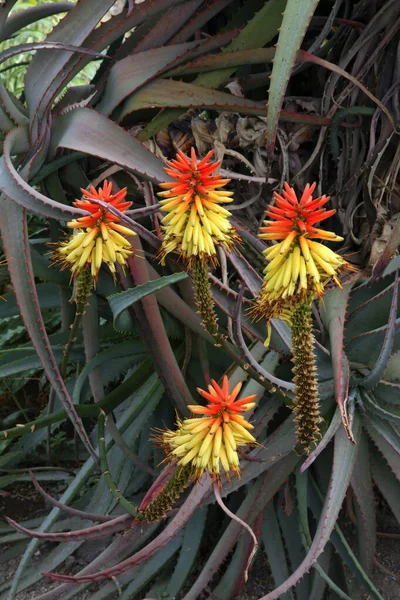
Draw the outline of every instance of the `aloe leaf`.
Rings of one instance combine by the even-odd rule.
[[[371,452],[371,465],[372,475],[375,483],[389,505],[391,510],[396,518],[399,523],[400,521],[400,506],[399,502],[400,492],[400,483],[393,475],[390,468],[377,451],[373,449]]]
[[[370,437],[389,466],[396,479],[400,482],[400,455],[392,445],[377,431],[373,425],[369,420],[365,420],[364,425]]]
[[[299,529],[298,516],[296,508],[292,508],[285,512],[284,510],[285,502],[284,491],[281,490],[277,499],[277,515],[287,553],[292,573],[302,562],[306,555],[306,551],[302,542],[301,533]],[[309,600],[311,581],[310,573],[306,573],[300,581],[296,585],[294,589],[297,600]],[[288,493],[291,494],[290,488]]]
[[[59,76],[63,76],[63,72],[70,58],[70,54],[61,50],[56,52],[48,53],[44,51],[38,51],[28,67],[25,79],[25,91],[27,103],[32,120],[33,138],[35,139],[38,133],[39,124],[50,107],[52,102],[59,90]],[[94,29],[100,20],[114,4],[114,0],[105,0],[101,3],[83,2],[75,5],[51,32],[47,38],[47,42],[62,42],[67,39],[75,46],[80,46]]]
[[[385,600],[382,596],[368,576],[357,559],[338,525],[336,523],[331,535],[331,541],[336,551],[347,566],[352,574],[370,594],[375,600]],[[308,495],[310,508],[316,518],[320,517],[322,505],[322,495],[313,480],[313,485],[310,486]],[[335,590],[337,594],[341,597],[337,590]]]
[[[369,297],[366,302],[360,304],[348,314],[345,334],[347,341],[354,336],[378,328],[387,324],[388,316],[393,305],[393,294],[397,294],[394,282],[376,294],[373,294],[373,287],[369,287]],[[400,303],[398,299],[398,305],[395,309],[400,311]],[[353,300],[352,296],[349,303],[353,304]],[[354,293],[357,295],[357,288]]]
[[[25,109],[20,103],[6,88],[2,80],[0,80],[0,99],[2,111],[4,114],[2,118],[3,121],[1,131],[5,133],[11,130],[10,125],[28,125],[29,120],[25,113]]]
[[[0,6],[0,33],[3,29],[9,13],[13,7],[16,3],[17,0],[10,0],[10,1],[6,3],[2,3]]]
[[[144,349],[142,342],[135,340],[128,340],[113,345],[109,348],[99,353],[85,364],[85,366],[80,373],[75,384],[72,397],[75,404],[79,404],[82,389],[86,380],[94,370],[111,360],[125,357],[126,356],[132,357],[132,364],[139,362],[143,359]]]
[[[186,0],[154,0],[149,4],[136,5],[135,10],[128,14],[124,11],[102,22],[89,33],[84,43],[85,47],[89,47],[95,51],[102,52],[115,42],[122,38],[128,31],[135,40],[142,35],[137,36],[135,29],[139,29],[139,25],[146,25],[155,21],[168,9],[172,6],[182,4]],[[51,92],[49,95],[52,101],[72,79],[76,75],[89,63],[89,58],[82,55],[78,57],[72,57],[64,67],[59,72],[54,80]],[[104,75],[107,71],[107,67],[103,60],[102,70]],[[59,36],[62,37],[62,32],[58,31]],[[115,60],[121,59],[116,55]],[[131,49],[129,49],[127,54],[131,53]]]
[[[117,329],[119,328],[119,319],[122,312],[136,302],[153,293],[158,292],[163,288],[178,282],[188,277],[187,273],[181,272],[153,280],[146,283],[113,295],[107,297],[108,301],[113,314],[114,324]]]
[[[400,350],[392,355],[389,359],[385,370],[383,376],[385,380],[389,380],[389,382],[393,382],[400,380]],[[382,384],[389,383],[385,381],[382,381]]]
[[[24,128],[20,127],[12,130],[7,136],[3,145],[3,157],[0,158],[0,176],[2,183],[2,191],[9,199],[30,211],[45,217],[51,217],[63,221],[82,216],[82,211],[75,208],[64,205],[45,196],[25,182],[12,163],[11,156],[27,152],[29,148],[28,141],[28,131]]]
[[[173,36],[183,28],[187,22],[193,20],[193,17],[202,2],[201,0],[192,0],[194,1],[181,3],[176,6],[172,6],[165,11],[162,18],[158,17],[152,22],[148,32],[144,36],[142,35],[140,41],[127,39],[121,47],[121,51],[125,55],[155,48],[186,42],[190,36],[188,36],[180,42],[174,40]],[[146,20],[144,27],[148,24]],[[139,36],[140,31],[136,30]]]
[[[36,347],[32,348],[22,349],[15,349],[8,351],[0,351],[0,377],[6,378],[21,372],[39,369],[43,368],[42,358],[37,355]],[[53,348],[53,357],[56,364],[61,364],[63,353],[63,346],[58,348]],[[81,345],[80,347],[75,347],[71,353],[71,359],[78,361],[84,357]]]
[[[135,303],[131,309],[135,315],[143,340],[152,359],[155,368],[159,374],[172,401],[183,415],[188,413],[187,405],[193,404],[193,399],[184,377],[179,367],[164,325],[156,298],[152,296],[145,296],[139,303]],[[136,285],[148,284],[152,280],[144,260],[137,257],[129,260],[130,273]],[[132,238],[134,251],[140,255],[143,251],[139,237]],[[120,277],[124,288],[132,287],[126,277]]]
[[[47,377],[89,453],[95,458],[94,450],[85,431],[82,421],[76,412],[73,404],[61,375],[50,344],[41,312],[36,290],[30,259],[27,225],[24,211],[14,203],[2,197],[0,201],[3,214],[0,226],[5,250],[8,261],[8,266],[23,320],[33,344],[40,359]],[[20,227],[16,228],[12,225],[20,222]]]
[[[195,84],[172,80],[160,79],[149,82],[125,101],[118,116],[122,121],[128,114],[146,108],[169,108],[174,107],[187,108],[192,107],[235,111],[247,114],[266,115],[266,109],[263,103],[250,100],[229,94],[221,91],[211,90]]]
[[[320,597],[322,598],[326,585],[340,597],[344,600],[351,600],[349,596],[342,591],[330,578],[327,574],[330,562],[330,551],[331,547],[329,543],[317,562],[313,565],[315,570],[312,585],[310,592],[310,598]],[[303,540],[304,547],[308,550],[312,542],[312,539],[309,527],[308,514],[308,473],[303,476],[301,471],[296,473],[296,493],[300,530]],[[326,555],[328,549],[328,557]],[[319,563],[325,563],[324,565]]]
[[[386,442],[391,446],[396,453],[400,456],[400,433],[397,427],[386,421],[375,416],[372,420],[364,415],[365,425],[368,432],[371,427],[378,432],[379,435],[383,437]]]
[[[227,51],[205,56],[168,70],[165,76],[179,76],[193,74],[227,68],[236,68],[243,65],[260,64],[264,64],[272,61],[275,54],[275,48],[258,48],[246,50],[240,50],[229,52]]]
[[[354,441],[347,410],[349,378],[349,366],[346,354],[343,347],[345,315],[350,291],[355,282],[351,282],[343,286],[343,289],[337,288],[331,290],[325,295],[324,300],[320,307],[321,315],[324,323],[329,331],[333,372],[334,376],[335,398],[340,410],[343,425],[350,440]]]
[[[389,316],[385,337],[377,360],[370,372],[361,383],[364,389],[368,390],[374,388],[379,382],[386,368],[388,360],[392,352],[394,344],[396,331],[396,318],[398,310],[398,286],[399,282],[398,275],[398,270],[396,270],[392,299]]]
[[[273,155],[276,135],[278,124],[279,114],[291,72],[295,63],[297,51],[298,51],[302,42],[310,21],[318,4],[319,0],[303,0],[301,3],[296,0],[287,0],[282,22],[280,29],[272,70],[269,90],[268,109],[266,125],[266,149],[269,156]]]
[[[252,266],[240,252],[226,252],[227,255],[230,261],[235,268],[238,273],[240,277],[245,283],[251,293],[255,298],[259,295],[261,286],[263,282],[262,278]]]
[[[164,47],[150,49],[143,52],[136,52],[119,61],[110,69],[105,88],[101,101],[96,107],[97,110],[105,115],[109,115],[124,99],[168,67],[171,63],[175,64],[175,59],[185,54],[187,50],[198,45],[198,42],[185,44],[171,45]]]
[[[184,42],[197,32],[203,26],[232,2],[232,0],[215,0],[211,3],[208,3],[200,7],[190,20],[181,26],[170,42],[175,44]]]
[[[281,585],[272,592],[264,596],[259,600],[278,600],[281,594],[286,592],[297,583],[300,579],[312,566],[323,551],[326,544],[336,523],[339,512],[349,484],[357,453],[357,446],[351,443],[347,438],[344,429],[339,429],[335,436],[334,455],[329,487],[317,528],[311,547],[305,559],[291,576]],[[356,413],[353,425],[353,432],[356,443],[361,435],[361,423]]]
[[[381,401],[379,403],[375,397],[373,389],[368,391],[361,389],[361,394],[362,398],[365,402],[365,407],[370,415],[375,418],[377,416],[397,424],[400,422],[400,405],[393,404],[388,406]]]
[[[87,153],[112,162],[153,181],[157,182],[169,180],[164,172],[162,162],[127,132],[101,114],[86,108],[78,108],[67,114],[55,118],[53,125],[53,133],[49,151],[53,153],[60,147]],[[112,144],[104,144],[107,139],[112,140]]]
[[[276,34],[282,20],[282,13],[286,5],[286,0],[268,0],[264,5],[243,28],[238,35],[223,51],[226,52],[262,47],[272,40]],[[158,114],[155,118],[139,135],[139,139],[144,140],[148,139],[160,130],[168,126],[170,122],[179,117],[182,112],[181,108],[176,110],[172,109]],[[227,68],[218,70],[198,76],[195,81],[196,87],[217,88],[226,84],[231,76],[234,72],[236,68]]]
[[[346,345],[346,350],[350,360],[356,363],[366,365],[372,369],[378,358],[385,339],[387,334],[388,327],[387,325],[359,335],[352,338]],[[395,322],[395,334],[392,351],[397,352],[400,348],[400,337],[398,334],[400,330],[400,318],[397,318]]]
[[[141,388],[136,391],[122,414],[118,423],[121,434],[133,423],[134,428],[133,435],[139,434],[150,414],[154,410],[161,398],[163,390],[156,376],[152,375]],[[26,587],[43,577],[40,571],[36,567],[30,581],[24,579],[21,587],[20,585],[21,578],[39,543],[39,540],[32,540],[23,556],[13,579],[7,600],[12,600],[18,590]],[[97,466],[96,462],[91,458],[89,458],[70,485],[60,498],[60,503],[69,504],[85,484],[87,480]],[[44,532],[48,531],[60,516],[60,508],[53,508],[38,530]],[[57,566],[65,557],[56,555],[49,558],[50,568]],[[101,497],[109,501],[110,496],[103,491]],[[114,444],[111,439],[108,444],[108,449]]]
[[[246,494],[245,498],[237,512],[237,516],[246,522],[251,521],[261,512],[280,487],[281,487],[293,468],[293,457],[285,457],[276,466],[271,468],[264,476],[257,479]],[[229,553],[232,549],[238,537],[241,533],[241,526],[236,522],[232,520],[213,549],[205,565],[194,583],[182,600],[196,600],[209,582],[214,576]],[[226,491],[224,486],[223,492],[225,496]],[[248,518],[253,514],[253,519]]]
[[[132,556],[118,564],[98,572],[80,576],[73,576],[61,575],[53,573],[45,573],[54,580],[68,583],[72,582],[81,583],[96,581],[101,581],[123,573],[134,567],[142,564],[147,561],[158,551],[167,545],[170,540],[177,535],[177,534],[187,522],[191,516],[198,507],[209,488],[209,484],[208,477],[197,483],[176,515],[173,519],[159,535],[142,549],[137,552]]]
[[[271,502],[264,511],[264,516],[261,528],[261,537],[275,584],[277,587],[289,577],[289,569],[287,563],[284,545],[283,546],[282,536],[273,502]],[[291,590],[286,593],[281,595],[281,600],[294,600],[293,592]]]
[[[74,7],[74,3],[70,2],[59,2],[55,3],[45,4],[29,7],[13,13],[8,17],[2,29],[1,30],[0,41],[10,38],[15,33],[21,29],[44,18],[63,12],[66,12]]]
[[[53,283],[39,283],[36,287],[38,297],[38,301],[42,311],[52,309],[59,308],[60,304],[59,287]],[[11,317],[19,314],[19,309],[14,291],[8,293],[3,295],[4,302],[0,302],[0,319]]]
[[[174,569],[173,575],[169,579],[167,588],[167,592],[172,599],[177,597],[185,582],[195,561],[200,545],[205,526],[207,514],[207,510],[203,509],[195,512],[185,527],[184,532],[184,537],[182,542],[182,546],[179,557]]]
[[[367,436],[363,435],[359,443],[359,448],[351,480],[351,486],[353,490],[360,517],[360,525],[358,529],[358,544],[360,560],[362,567],[368,572],[371,570],[374,562],[376,547],[376,522],[374,493],[370,467],[370,461]]]
[[[180,107],[181,109],[196,108],[222,110],[253,115],[266,116],[267,112],[265,104],[220,91],[206,88],[195,84],[172,80],[159,79],[153,80],[142,87],[125,101],[118,115],[118,120],[122,121],[127,115],[139,110],[149,108],[173,108]],[[322,125],[330,124],[328,118],[315,115],[309,115],[302,113],[294,113],[287,111],[281,111],[280,118],[284,121]],[[137,139],[143,140],[145,134],[141,132]]]
[[[169,541],[166,547],[162,549],[148,561],[137,569],[137,574],[133,573],[129,575],[129,583],[126,587],[121,596],[121,600],[126,600],[130,599],[139,593],[142,588],[147,585],[157,574],[172,558],[178,551],[182,544],[183,532],[179,532],[176,537]],[[146,592],[146,596],[153,595],[154,591],[150,590]],[[115,592],[115,586],[113,591]]]
[[[17,45],[6,49],[0,52],[0,64],[9,59],[19,54],[31,51],[48,50],[62,50],[69,53],[79,53],[86,54],[93,57],[97,57],[101,56],[100,54],[91,50],[70,44],[67,44],[63,42],[52,42],[44,41],[42,42],[35,42]]]

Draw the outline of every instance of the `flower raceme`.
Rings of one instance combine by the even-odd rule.
[[[96,278],[102,263],[107,264],[113,275],[116,271],[115,266],[116,261],[125,268],[127,257],[132,254],[131,244],[122,235],[132,236],[136,233],[121,225],[119,217],[113,214],[106,208],[91,200],[99,200],[122,212],[126,211],[133,203],[124,200],[127,192],[127,187],[112,195],[112,183],[105,180],[103,186],[96,190],[93,186],[88,190],[81,189],[83,198],[74,202],[75,206],[91,213],[68,223],[68,227],[76,230],[67,241],[61,243],[56,252],[64,267],[69,267],[73,274],[78,275],[83,269],[90,267],[92,277]]]
[[[324,283],[332,278],[339,287],[340,282],[336,275],[345,268],[353,268],[342,257],[314,239],[319,239],[331,241],[342,241],[343,238],[333,233],[314,227],[315,223],[322,221],[335,214],[336,210],[326,210],[323,206],[329,201],[329,197],[324,196],[313,199],[312,195],[317,183],[307,184],[299,201],[293,189],[285,182],[282,196],[274,192],[275,206],[270,206],[266,214],[272,220],[264,221],[265,226],[260,228],[259,238],[267,240],[282,240],[277,244],[266,249],[264,253],[268,262],[265,272],[266,291],[271,299],[291,296],[297,291],[306,290],[310,285],[319,296],[323,295]]]
[[[232,202],[233,192],[221,190],[230,180],[221,178],[213,173],[219,168],[220,162],[210,161],[214,151],[209,152],[204,158],[198,161],[193,147],[190,158],[179,150],[176,159],[167,162],[168,167],[163,170],[175,181],[159,184],[165,191],[157,193],[163,198],[160,202],[163,211],[168,213],[162,220],[165,234],[161,250],[162,261],[169,252],[179,252],[183,258],[190,263],[197,256],[202,260],[209,259],[216,262],[216,245],[220,244],[230,249],[238,237],[227,218],[232,214],[220,204]]]
[[[197,388],[198,393],[210,402],[207,406],[193,405],[188,406],[192,413],[205,416],[187,419],[178,422],[178,427],[176,431],[168,430],[162,434],[161,442],[167,451],[170,458],[177,458],[180,466],[191,464],[194,470],[194,475],[196,479],[201,477],[206,468],[214,479],[219,479],[220,473],[220,464],[228,476],[231,470],[236,476],[240,476],[240,467],[237,449],[241,446],[257,443],[255,439],[249,431],[254,427],[240,414],[256,406],[253,400],[257,397],[253,395],[237,400],[242,384],[240,383],[229,393],[228,377],[224,376],[222,388],[213,380],[207,391]]]
[[[271,318],[281,318],[291,325],[291,317],[294,308],[298,303],[324,294],[324,287],[332,279],[341,287],[338,275],[344,270],[355,270],[353,266],[333,251],[314,239],[342,242],[343,238],[331,232],[316,228],[315,224],[335,214],[336,210],[326,210],[323,206],[329,201],[329,197],[323,196],[314,199],[312,195],[317,183],[307,184],[299,201],[294,190],[285,182],[282,196],[274,192],[275,205],[268,208],[266,214],[269,218],[260,229],[259,238],[267,240],[276,240],[278,243],[266,249],[264,254],[268,263],[264,271],[264,282],[259,296],[252,311],[256,318],[266,318],[268,326],[268,337],[266,342],[268,346],[271,331],[269,322]]]

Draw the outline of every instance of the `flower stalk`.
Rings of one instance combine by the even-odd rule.
[[[313,193],[317,184],[307,184],[299,200],[293,188],[285,183],[282,195],[274,193],[274,204],[269,206],[266,214],[268,219],[260,229],[259,238],[277,242],[264,251],[267,264],[264,271],[264,280],[260,294],[251,311],[255,319],[266,319],[268,334],[265,344],[269,345],[271,334],[271,319],[276,318],[282,319],[291,327],[292,333],[295,394],[294,409],[299,447],[307,454],[316,446],[320,438],[319,425],[321,421],[319,409],[318,387],[314,354],[314,338],[312,332],[312,300],[324,295],[326,285],[332,280],[341,288],[339,276],[343,270],[356,270],[344,258],[314,239],[339,242],[344,239],[334,233],[315,227],[317,223],[334,215],[336,211],[323,208],[330,198],[325,196],[313,198]]]
[[[295,388],[294,413],[299,446],[296,448],[308,455],[316,447],[321,437],[320,428],[321,419],[320,414],[320,409],[314,352],[314,337],[312,331],[312,319],[311,302],[307,300],[298,304],[293,311],[291,319],[292,323],[293,369]]]
[[[192,480],[192,473],[190,465],[184,466],[177,466],[171,478],[157,496],[143,509],[138,511],[137,518],[149,522],[155,522],[159,521],[166,516],[166,513],[173,508],[176,502]]]
[[[220,166],[220,162],[210,161],[214,151],[209,152],[203,159],[197,160],[196,153],[193,147],[189,157],[179,150],[176,159],[167,162],[168,167],[164,169],[166,174],[174,180],[160,185],[165,191],[157,193],[162,199],[160,203],[162,211],[167,213],[161,221],[164,233],[164,237],[160,251],[161,264],[170,252],[179,253],[188,270],[192,270],[196,302],[205,327],[214,338],[217,346],[221,346],[226,338],[219,333],[217,318],[207,273],[207,265],[218,265],[217,248],[222,247],[230,251],[239,238],[228,218],[232,214],[221,205],[232,202],[233,193],[222,189],[230,181],[214,174]]]
[[[225,341],[226,337],[219,332],[218,319],[215,309],[214,302],[211,291],[211,287],[208,276],[207,268],[201,260],[197,256],[193,262],[193,283],[196,303],[199,313],[202,318],[203,324],[205,328],[215,340],[215,344],[217,347],[221,347]]]
[[[71,326],[69,338],[65,346],[61,366],[61,375],[65,380],[66,377],[70,354],[77,337],[82,318],[87,304],[87,300],[91,292],[93,281],[90,271],[87,269],[80,272],[78,276],[74,281],[74,286],[73,295],[70,302],[76,302],[76,308],[74,320]]]

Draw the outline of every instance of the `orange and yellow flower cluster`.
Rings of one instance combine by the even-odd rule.
[[[102,188],[96,190],[92,185],[89,191],[81,189],[84,198],[75,201],[74,205],[91,213],[68,223],[68,227],[76,230],[67,241],[62,242],[56,252],[57,258],[62,262],[64,267],[69,267],[72,273],[78,275],[84,268],[89,268],[92,276],[96,278],[102,263],[107,264],[111,272],[115,274],[115,265],[117,261],[124,269],[128,257],[132,254],[131,244],[125,239],[124,235],[131,236],[135,235],[133,231],[121,225],[120,218],[92,200],[99,200],[124,213],[131,206],[131,202],[124,201],[127,192],[126,188],[112,195],[112,183],[105,180]]]
[[[240,477],[240,466],[237,448],[250,444],[256,444],[256,440],[249,431],[254,428],[241,414],[255,406],[253,400],[257,397],[253,395],[236,400],[243,384],[238,383],[230,393],[228,379],[224,375],[222,388],[213,380],[207,391],[197,388],[198,393],[210,402],[207,406],[194,405],[188,406],[192,413],[205,416],[187,419],[178,422],[178,427],[177,431],[167,430],[161,435],[161,442],[167,451],[169,458],[178,458],[178,466],[192,464],[195,478],[199,480],[206,468],[214,479],[218,479],[220,475],[220,465],[228,476],[230,472]]]
[[[299,201],[294,190],[285,182],[282,196],[274,192],[275,206],[270,206],[266,214],[269,218],[260,229],[259,238],[266,240],[274,240],[278,243],[266,249],[264,254],[268,263],[264,271],[264,281],[260,295],[253,310],[256,318],[266,318],[268,325],[271,318],[281,318],[289,323],[294,304],[306,299],[324,295],[325,285],[332,279],[340,286],[338,274],[345,269],[354,270],[353,266],[326,246],[313,240],[318,239],[330,241],[343,241],[341,237],[331,232],[316,228],[315,224],[335,214],[336,210],[326,210],[323,206],[329,201],[329,197],[323,196],[314,199],[312,195],[316,187],[315,183],[306,186]]]
[[[195,257],[199,257],[203,262],[216,261],[216,246],[220,244],[229,250],[238,238],[228,219],[231,213],[221,205],[231,202],[233,193],[221,189],[231,180],[222,178],[214,174],[219,167],[221,163],[209,161],[214,152],[210,152],[198,162],[194,148],[192,148],[190,158],[179,150],[175,160],[168,161],[168,167],[164,170],[174,181],[159,185],[166,190],[157,194],[164,199],[159,202],[163,211],[168,213],[162,220],[164,231],[164,238],[160,252],[163,262],[166,255],[172,252],[178,252],[189,264]]]

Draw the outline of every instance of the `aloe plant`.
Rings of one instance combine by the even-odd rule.
[[[337,554],[372,598],[383,598],[369,577],[375,556],[376,518],[373,497],[375,484],[398,519],[399,464],[399,371],[398,258],[388,264],[396,239],[371,277],[367,269],[343,281],[343,289],[329,289],[315,312],[316,363],[322,418],[320,443],[305,460],[293,450],[296,440],[292,411],[291,336],[285,322],[273,320],[270,348],[265,348],[266,326],[252,321],[247,310],[260,289],[263,245],[248,228],[249,220],[238,211],[232,221],[243,240],[236,252],[223,254],[230,262],[207,276],[217,314],[221,347],[214,346],[215,338],[203,325],[194,301],[192,282],[175,256],[167,256],[165,266],[154,260],[162,243],[156,185],[166,181],[160,139],[173,140],[173,121],[189,110],[189,144],[193,147],[196,127],[217,123],[221,111],[232,113],[238,127],[223,141],[228,157],[238,160],[237,169],[222,175],[260,185],[242,170],[250,162],[245,147],[229,147],[240,126],[267,115],[269,145],[277,128],[284,174],[275,160],[272,179],[296,175],[282,140],[289,126],[310,131],[323,167],[328,153],[324,135],[330,129],[330,147],[348,180],[337,200],[343,227],[357,205],[350,181],[371,193],[374,173],[389,181],[392,173],[381,173],[385,148],[391,157],[392,115],[378,85],[366,85],[345,70],[356,53],[379,41],[381,49],[391,42],[400,10],[397,2],[387,0],[365,29],[361,20],[369,11],[359,5],[330,28],[337,16],[337,2],[325,22],[311,21],[319,36],[305,50],[298,50],[316,3],[308,1],[297,36],[287,38],[287,25],[293,17],[293,3],[279,0],[244,2],[237,0],[161,0],[127,5],[119,14],[112,14],[113,1],[81,0],[69,10],[43,42],[19,43],[18,29],[51,11],[48,4],[14,14],[11,1],[0,8],[2,40],[13,37],[16,44],[0,53],[0,63],[26,52],[35,52],[24,74],[24,94],[0,82],[2,244],[12,285],[1,289],[0,318],[21,318],[29,338],[11,338],[11,348],[0,349],[0,376],[13,378],[36,373],[42,402],[34,416],[14,408],[0,433],[0,467],[9,471],[0,477],[2,486],[31,479],[27,468],[34,468],[33,484],[53,507],[47,517],[19,523],[12,520],[0,527],[1,543],[8,545],[2,559],[24,552],[14,577],[0,585],[1,598],[11,599],[47,574],[61,583],[38,598],[72,598],[97,581],[93,599],[114,598],[116,577],[124,599],[141,595],[195,600],[209,585],[215,598],[232,599],[242,590],[253,545],[237,521],[226,522],[206,476],[187,490],[157,522],[145,522],[157,498],[172,488],[173,465],[163,465],[164,454],[150,439],[156,428],[173,427],[176,413],[184,420],[195,403],[196,387],[227,374],[231,386],[243,382],[243,394],[258,398],[251,420],[259,447],[241,449],[241,479],[222,479],[221,501],[261,538],[277,589],[262,598],[291,598],[321,600],[327,587],[343,598],[354,597],[351,584],[345,584]],[[65,234],[64,224],[83,217],[84,211],[72,203],[90,183],[96,187],[106,178],[127,191],[127,198],[134,203],[121,222],[137,234],[131,241],[136,257],[114,277],[102,267],[72,341],[69,330],[75,319],[70,275],[51,263],[48,244],[58,244]],[[320,111],[280,108],[293,68],[305,69],[307,64],[320,71],[321,81],[329,68],[335,75],[327,80]],[[357,136],[375,128],[382,118],[382,134],[368,156],[369,171],[361,171],[355,156],[347,162],[343,141],[348,136],[365,151]],[[75,575],[54,573],[79,547],[84,554],[91,540],[108,540],[94,559]],[[47,471],[56,434],[72,440],[58,451],[60,462],[73,460],[72,431],[77,431],[76,453],[81,465],[72,472]],[[353,509],[357,523],[358,551],[354,554],[343,534],[338,518],[345,496]],[[363,95],[355,112],[335,114],[340,104],[329,106],[334,91],[346,98],[351,88],[354,96],[364,94],[382,110],[373,115]],[[285,42],[290,45],[284,67],[265,68],[276,55],[272,44],[281,26],[277,55]],[[336,39],[352,40],[354,31],[360,35],[356,44],[345,45],[337,65],[324,59],[328,50],[337,53]],[[339,123],[353,114],[367,118],[367,128],[344,130]],[[33,568],[29,563],[40,542],[47,540],[57,543]],[[57,501],[41,484],[63,477],[65,489]],[[260,143],[250,147],[263,166],[266,125],[260,118]],[[270,74],[274,111],[269,114],[258,87],[260,80],[266,91]],[[244,96],[230,94],[224,87],[234,75],[243,86]],[[95,73],[88,84],[76,79],[77,75]],[[173,577],[168,574],[171,560],[176,565]],[[66,344],[70,359],[62,364]],[[242,182],[231,187],[240,194]],[[210,144],[207,135],[196,142]],[[222,140],[214,137],[217,152]]]

